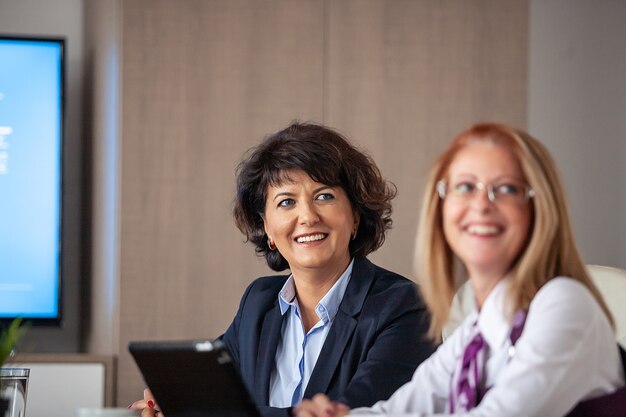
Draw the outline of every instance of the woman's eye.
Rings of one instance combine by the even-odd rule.
[[[278,207],[286,207],[291,206],[295,204],[295,200],[290,198],[289,198],[281,200],[278,204]]]
[[[332,194],[328,193],[322,193],[324,194],[320,194],[315,198],[318,200],[327,200],[334,199],[334,197]]]
[[[521,187],[515,184],[500,184],[495,187],[496,194],[505,195],[518,195],[521,191]]]
[[[452,193],[459,195],[470,194],[474,192],[476,188],[476,185],[470,182],[463,182],[456,184],[451,189]]]

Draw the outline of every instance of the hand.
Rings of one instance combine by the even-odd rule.
[[[297,417],[342,417],[347,415],[350,410],[345,404],[331,401],[325,394],[317,394],[310,400],[304,400],[294,408],[293,415]]]
[[[134,410],[141,410],[141,417],[155,417],[158,413],[160,417],[164,417],[159,408],[150,390],[147,387],[143,392],[143,399],[134,402],[127,408]]]

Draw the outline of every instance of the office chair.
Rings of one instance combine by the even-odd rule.
[[[612,267],[593,265],[587,265],[587,269],[592,279],[598,288],[614,318],[616,334],[616,339],[622,347],[626,348],[626,270]]]

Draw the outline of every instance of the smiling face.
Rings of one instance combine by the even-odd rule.
[[[354,211],[344,190],[339,186],[332,187],[313,181],[304,171],[291,171],[281,184],[268,186],[264,217],[264,227],[267,235],[287,261],[292,272],[296,277],[303,273],[318,273],[327,277],[343,272],[350,262],[349,244],[351,237],[358,225],[358,213]]]
[[[499,279],[506,275],[523,248],[529,232],[531,221],[530,203],[526,202],[518,204],[504,198],[496,199],[495,203],[490,201],[486,189],[480,189],[470,198],[460,198],[452,196],[449,191],[443,202],[443,224],[445,237],[452,250],[467,268],[470,277],[486,277]],[[505,192],[509,189],[507,184],[526,184],[519,163],[510,150],[503,146],[485,142],[473,142],[461,149],[456,155],[449,166],[446,177],[449,190],[453,188],[464,190],[478,183],[491,184]]]

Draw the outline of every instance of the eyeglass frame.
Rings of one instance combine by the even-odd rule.
[[[490,183],[486,184],[482,182],[478,181],[475,184],[477,190],[482,191],[486,188],[488,200],[495,205],[498,201],[496,194],[494,190],[494,183]],[[444,201],[448,194],[447,189],[448,182],[444,179],[440,179],[442,180],[437,181],[435,189],[438,194],[439,198]],[[534,190],[526,183],[524,186],[524,200],[520,205],[528,202],[529,200],[534,198],[536,194]],[[476,193],[472,193],[471,198],[466,201],[468,201],[476,196]]]

